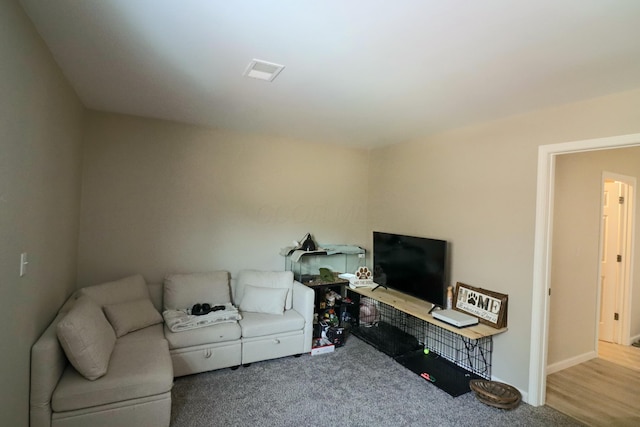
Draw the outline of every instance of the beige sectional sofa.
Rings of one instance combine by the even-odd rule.
[[[294,280],[290,272],[241,271],[236,280],[231,280],[228,272],[218,272],[169,275],[163,284],[147,284],[140,275],[81,289],[71,297],[32,348],[31,370],[30,427],[130,426],[169,427],[171,408],[171,388],[175,377],[281,357],[306,353],[311,350],[314,294],[312,290]],[[174,332],[162,321],[161,311],[184,309],[203,302],[214,304],[230,303],[239,308],[241,319]]]

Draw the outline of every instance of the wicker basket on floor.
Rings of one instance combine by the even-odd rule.
[[[476,380],[471,380],[469,384],[472,391],[474,391],[478,400],[490,406],[502,409],[513,409],[518,406],[521,400],[521,393],[514,387],[504,383],[494,381],[475,379]]]

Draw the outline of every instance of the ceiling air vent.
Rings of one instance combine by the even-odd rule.
[[[285,67],[282,65],[256,59],[253,59],[248,66],[243,75],[249,77],[263,80],[268,81],[273,81],[277,76]]]

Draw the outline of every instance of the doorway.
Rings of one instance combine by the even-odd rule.
[[[534,260],[532,306],[529,382],[527,401],[535,407],[545,403],[549,316],[550,278],[554,184],[555,161],[557,155],[587,151],[640,146],[640,133],[620,136],[540,146],[538,152],[538,168]]]
[[[630,305],[629,299],[632,249],[633,209],[633,197],[635,185],[635,178],[616,174],[604,171],[603,176],[601,235],[600,244],[600,265],[598,297],[598,319],[597,332],[598,340],[616,344],[629,345]]]

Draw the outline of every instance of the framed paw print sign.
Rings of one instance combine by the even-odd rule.
[[[458,282],[456,286],[454,301],[454,309],[474,316],[478,318],[479,322],[499,329],[507,326],[507,317],[508,295],[495,292],[471,286]]]
[[[355,273],[356,277],[361,280],[365,280],[372,279],[372,274],[370,270],[366,267],[359,267],[357,271]]]

